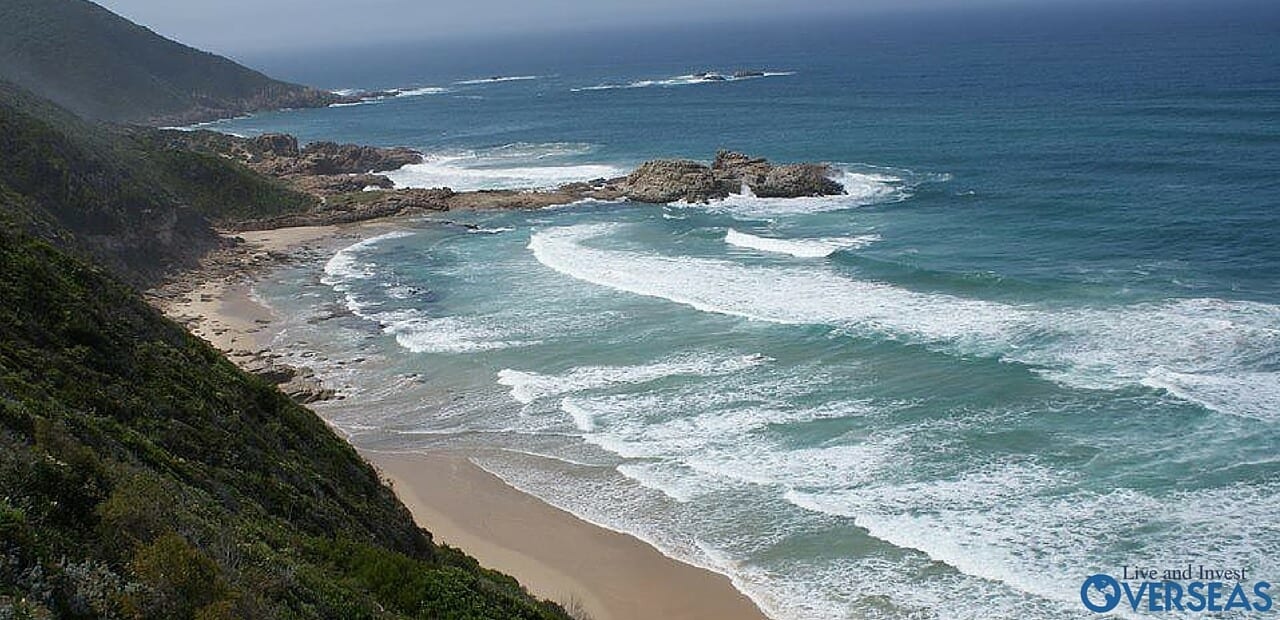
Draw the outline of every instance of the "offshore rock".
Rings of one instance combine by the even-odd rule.
[[[792,164],[774,167],[765,176],[763,180],[749,185],[756,196],[768,198],[790,198],[835,195],[845,194],[844,186],[831,178],[833,170],[825,164],[804,163],[806,164]]]
[[[623,194],[629,200],[650,203],[664,203],[681,201],[696,203],[719,199],[743,192],[745,187],[758,197],[789,198],[845,194],[843,185],[831,178],[834,170],[826,164],[810,163],[774,165],[764,159],[722,149],[717,154],[711,166],[688,160],[656,160],[644,163],[622,182]]]
[[[624,183],[624,196],[630,200],[648,203],[664,203],[682,201],[693,203],[725,198],[733,192],[732,188],[718,180],[709,167],[691,160],[656,160],[644,163],[628,176]]]

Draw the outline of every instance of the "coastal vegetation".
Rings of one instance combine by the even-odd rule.
[[[268,109],[324,106],[344,99],[336,94],[273,79],[230,60],[177,43],[114,14],[87,0],[3,0],[0,4],[0,75],[86,118],[106,121],[181,125]]]
[[[317,416],[150,307],[138,292],[224,243],[213,227],[248,218],[265,218],[314,208],[318,198],[231,158],[175,144],[172,132],[91,122],[11,81],[0,81],[0,618],[511,618],[552,619],[569,617],[558,605],[533,598],[513,578],[484,568],[463,552],[434,542],[367,463]],[[87,71],[118,81],[131,98],[122,103],[106,93],[86,95],[91,115],[115,118],[112,106],[147,101],[154,93],[128,81],[154,54],[176,54],[173,63],[190,64],[190,52],[163,45],[129,47],[113,37],[139,34],[95,6],[78,0],[16,1],[0,3],[5,63],[15,48],[45,36],[76,48],[66,57],[73,60],[104,40],[125,45],[93,67],[50,72],[42,93]],[[175,109],[161,97],[151,112]]]
[[[320,418],[148,305],[139,293],[229,243],[217,229],[341,222],[419,210],[548,206],[590,197],[704,200],[751,188],[795,195],[842,192],[822,166],[774,167],[763,161],[724,153],[714,166],[653,163],[631,178],[601,179],[548,192],[395,189],[383,172],[422,161],[422,155],[406,149],[318,143],[302,146],[289,136],[232,137],[212,132],[185,132],[124,123],[177,123],[285,106],[326,105],[333,95],[277,81],[215,56],[167,40],[83,0],[0,0],[0,618],[138,618],[215,620],[225,618],[569,618],[564,608],[532,596],[512,578],[482,567],[464,552],[434,542],[372,468]],[[583,616],[580,602],[569,601],[573,617]]]
[[[218,618],[310,617],[373,618],[565,618],[558,606],[533,599],[511,578],[485,569],[459,551],[433,543],[366,462],[318,418],[260,379],[241,371],[210,346],[163,317],[108,274],[31,237],[5,228],[0,236],[0,436],[0,606],[14,617]],[[4,213],[10,213],[16,194],[3,192]]]
[[[233,161],[171,146],[155,137],[155,130],[90,123],[14,84],[0,81],[0,183],[23,197],[23,209],[11,208],[7,218],[15,225],[103,265],[132,284],[151,285],[169,271],[193,266],[199,257],[219,243],[211,225],[239,218],[273,216],[311,208],[317,199]]]

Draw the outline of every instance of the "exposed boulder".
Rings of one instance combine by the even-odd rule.
[[[711,168],[722,182],[735,186],[734,192],[738,192],[743,184],[751,185],[762,183],[772,167],[765,158],[753,157],[737,152],[722,150],[718,151]]]
[[[643,164],[628,176],[624,184],[625,197],[631,200],[649,203],[663,203],[679,201],[702,202],[726,197],[735,190],[717,179],[711,168],[691,160],[655,160]]]
[[[764,159],[721,149],[710,167],[690,160],[657,160],[644,163],[624,180],[623,187],[624,197],[638,202],[663,203],[679,201],[700,202],[724,198],[732,194],[742,193],[744,185],[757,196],[787,198],[844,194],[844,187],[831,178],[833,170],[825,164],[804,163],[775,166]]]
[[[300,404],[309,404],[334,398],[336,394],[335,390],[325,387],[311,368],[279,364],[270,356],[253,356],[249,359],[241,362],[241,368],[260,377],[266,381],[276,385],[291,399]]]
[[[419,213],[427,211],[445,211],[451,208],[450,199],[456,195],[448,188],[425,189],[407,188],[406,189],[353,192],[329,196],[319,209],[308,212],[290,214],[276,217],[238,222],[233,227],[236,231],[263,230],[287,227],[343,224],[408,213]]]
[[[748,183],[756,196],[768,198],[791,198],[845,194],[844,186],[831,178],[832,170],[826,164],[792,164],[773,167],[765,176],[762,182]]]
[[[325,142],[317,142],[307,145],[302,151],[302,174],[347,174],[391,171],[410,164],[422,163],[423,159],[421,154],[406,148],[387,148]]]
[[[278,385],[279,389],[295,402],[303,405],[334,399],[337,395],[335,390],[325,387],[321,381],[315,377],[313,372],[308,369],[303,369],[299,374],[289,381]]]
[[[295,175],[287,178],[295,188],[319,196],[325,196],[363,191],[368,188],[393,189],[394,183],[387,177],[382,175],[368,174],[343,174],[341,175]]]
[[[208,131],[156,131],[149,137],[169,147],[217,155],[240,161],[256,171],[273,176],[282,177],[352,174],[365,174],[389,171],[424,161],[422,155],[411,149],[400,147],[378,147],[328,142],[315,142],[300,148],[297,139],[292,135],[271,133],[251,138],[245,138]]]
[[[246,145],[246,149],[253,155],[257,157],[280,157],[297,158],[300,154],[298,140],[292,135],[276,133],[269,133],[250,139]]]
[[[429,189],[415,188],[405,188],[390,192],[385,192],[379,202],[385,205],[397,207],[401,211],[407,210],[430,211],[444,211],[449,209],[449,199],[456,195],[450,188],[433,188]]]

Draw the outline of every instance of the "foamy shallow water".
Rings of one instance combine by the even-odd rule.
[[[778,212],[760,235],[736,231],[756,225],[720,205],[681,208],[681,220],[660,208],[618,204],[588,204],[538,214],[473,215],[488,234],[428,221],[352,245],[321,264],[284,275],[263,293],[296,317],[280,342],[304,341],[330,359],[361,358],[331,371],[348,389],[348,400],[322,408],[357,444],[394,449],[470,448],[481,465],[514,485],[603,526],[631,533],[684,560],[722,572],[777,617],[843,618],[853,615],[1052,618],[1077,617],[1078,578],[1139,556],[1165,562],[1189,555],[1275,571],[1276,538],[1268,516],[1280,509],[1273,481],[1255,475],[1275,463],[1267,448],[1278,436],[1269,404],[1280,383],[1270,362],[1280,349],[1280,307],[1203,297],[1102,305],[1061,300],[1017,301],[930,290],[862,277],[848,261],[894,241],[869,220],[847,237],[784,237],[789,223],[813,213]],[[323,298],[352,310],[350,319],[310,324],[307,319]],[[952,603],[958,588],[988,602],[970,607]],[[1206,467],[1209,478],[1188,488],[1185,468]],[[1254,465],[1218,471],[1225,454]],[[1212,545],[1192,533],[1215,530]],[[877,219],[854,211],[843,220]]]
[[[650,156],[708,158],[721,146],[785,160],[835,161],[847,195],[794,200],[737,196],[707,205],[581,204],[533,213],[448,214],[478,229],[424,220],[279,275],[260,292],[288,317],[278,345],[317,353],[305,359],[349,397],[320,411],[361,446],[394,449],[460,448],[510,483],[593,522],[634,534],[676,557],[725,573],[776,618],[1085,618],[1078,591],[1085,576],[1135,565],[1241,567],[1260,579],[1279,575],[1280,293],[1274,170],[1280,158],[1268,120],[1280,113],[1268,83],[1277,46],[1232,28],[1229,36],[1065,39],[1050,60],[1036,43],[966,38],[938,48],[870,44],[841,30],[824,54],[772,53],[764,39],[750,41],[762,68],[795,73],[723,82],[696,77],[696,70],[734,71],[738,57],[622,66],[607,62],[608,45],[586,67],[547,65],[394,76],[391,85],[437,84],[439,89],[350,108],[265,115],[218,125],[242,134],[279,129],[323,139],[413,145],[429,158],[392,175],[401,185],[531,189],[619,174]]]

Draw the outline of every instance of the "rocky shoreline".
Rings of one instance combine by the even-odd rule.
[[[296,403],[307,404],[342,397],[318,378],[313,368],[282,361],[290,356],[272,350],[263,337],[277,317],[251,297],[251,289],[266,273],[297,261],[322,259],[330,248],[363,237],[366,231],[340,230],[336,227],[312,227],[246,234],[250,237],[227,234],[222,246],[204,256],[197,268],[179,274],[145,293],[148,301],[168,316],[223,351],[237,366],[277,386]]]
[[[760,197],[789,198],[843,194],[843,186],[831,178],[834,170],[826,164],[807,163],[775,165],[764,159],[722,149],[709,166],[692,160],[669,159],[645,162],[627,176],[567,184],[551,190],[487,190],[455,192],[449,188],[398,188],[382,173],[424,161],[421,154],[406,148],[389,148],[320,142],[300,146],[295,137],[274,133],[248,139],[209,131],[175,132],[164,132],[170,147],[228,157],[316,198],[315,206],[309,211],[230,223],[223,232],[220,246],[204,255],[197,268],[179,273],[145,293],[152,304],[218,346],[240,367],[276,385],[297,402],[305,404],[342,397],[319,380],[311,368],[282,363],[283,355],[271,351],[253,337],[272,321],[263,317],[251,325],[230,326],[215,318],[224,315],[211,305],[227,298],[231,289],[240,288],[241,302],[250,304],[247,291],[267,271],[297,260],[319,259],[327,245],[364,236],[356,231],[342,232],[335,227],[397,216],[461,210],[535,209],[563,205],[589,199],[657,204],[675,202],[703,203],[747,192]]]
[[[659,159],[643,163],[627,176],[565,184],[553,189],[455,191],[450,188],[399,188],[383,173],[424,162],[423,154],[403,147],[375,147],[318,141],[301,147],[294,136],[270,133],[250,139],[210,131],[170,132],[165,135],[172,147],[231,158],[258,172],[278,179],[317,200],[310,210],[272,217],[234,222],[229,227],[237,231],[262,230],[285,227],[341,224],[404,214],[461,210],[534,209],[568,204],[584,200],[621,201],[656,204],[676,202],[704,203],[748,192],[764,198],[792,198],[844,194],[844,187],[834,179],[835,169],[824,163],[774,164],[765,159],[727,150],[719,151],[710,165],[683,159]]]

